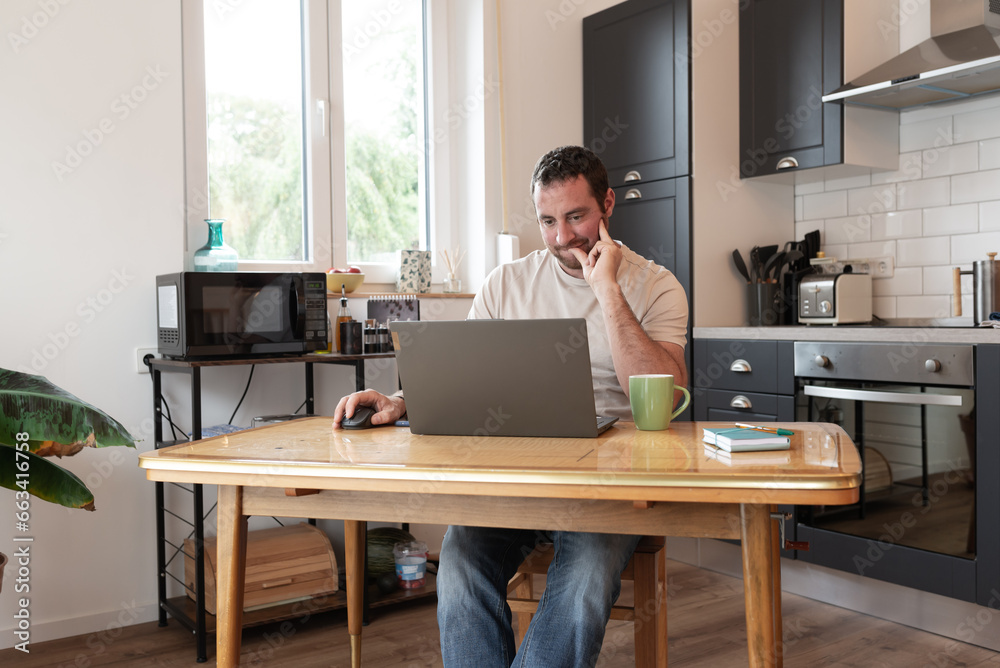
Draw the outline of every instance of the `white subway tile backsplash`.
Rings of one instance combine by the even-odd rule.
[[[950,260],[950,237],[925,237],[918,239],[901,239],[896,242],[896,265],[901,267],[906,266],[924,267],[928,265],[941,265],[948,264]]]
[[[974,261],[987,259],[987,252],[1000,251],[1000,232],[981,232],[976,234],[958,235],[951,237],[951,262],[956,265],[969,264]]]
[[[922,269],[917,267],[897,268],[891,278],[873,280],[873,295],[881,297],[893,297],[903,295],[922,295]]]
[[[898,296],[897,301],[897,318],[944,318],[950,316],[951,306],[951,299],[947,296]]]
[[[979,218],[979,231],[983,232],[1000,230],[1000,200],[980,203],[978,206]]]
[[[953,123],[952,116],[941,118],[934,118],[912,123],[905,124],[901,123],[899,141],[900,151],[905,152],[949,145],[952,143],[953,129]]]
[[[949,264],[944,266],[923,267],[923,293],[926,295],[951,295],[953,291],[953,266]]]
[[[847,244],[831,244],[829,245],[823,244],[822,248],[827,257],[840,258],[848,258],[849,248]]]
[[[979,169],[979,143],[972,142],[922,151],[922,158],[923,166],[922,171],[924,179],[963,173],[973,172]]]
[[[996,108],[988,108],[965,113],[959,113],[954,116],[954,143],[973,142],[989,138],[1000,137],[1000,125],[997,121],[998,114]]]
[[[897,265],[893,278],[873,280],[873,313],[883,318],[929,318],[951,316],[953,267],[971,268],[973,261],[986,259],[987,251],[1000,251],[1000,94],[993,94],[901,111],[899,130],[900,154],[897,170],[821,180],[815,177],[795,186],[795,230],[798,240],[812,230],[820,229],[823,249],[828,256],[846,259],[892,255]],[[962,276],[962,303],[966,314],[971,314],[971,276]]]
[[[865,242],[871,240],[871,216],[852,216],[844,218],[827,219],[824,224],[823,244],[844,244]]]
[[[899,161],[899,168],[895,171],[883,172],[873,171],[871,175],[871,184],[875,185],[920,179],[922,176],[922,169],[923,151],[914,151],[900,154]]]
[[[977,204],[962,204],[953,206],[929,208],[923,210],[923,234],[929,236],[938,236],[956,234],[964,234],[978,231],[979,210]]]
[[[866,187],[871,185],[871,174],[863,174],[854,176],[832,179],[825,180],[825,191],[843,190]]]
[[[878,318],[888,319],[896,317],[896,297],[873,297],[873,315],[880,317]]]
[[[979,151],[980,169],[984,170],[1000,168],[1000,139],[984,140],[979,142]]]
[[[897,184],[896,208],[900,210],[919,208],[926,208],[951,204],[951,177],[941,177],[935,179],[906,182]]]
[[[887,241],[882,241],[865,243],[849,244],[847,251],[847,255],[836,256],[845,259],[855,259],[885,256],[895,256],[897,249],[897,241],[891,240]]]
[[[803,240],[806,234],[815,230],[820,231],[822,237],[824,229],[824,225],[823,221],[797,221],[795,224],[795,240]]]
[[[804,209],[803,214],[806,220],[842,217],[847,215],[847,191],[836,191],[834,192],[805,195],[803,202]]]
[[[848,215],[868,215],[896,210],[896,184],[885,184],[871,187],[848,190]]]
[[[992,200],[1000,196],[1000,169],[996,169],[968,174],[959,175],[952,177],[951,192],[951,203],[956,204],[968,202],[979,202]]]
[[[876,214],[871,217],[871,240],[875,241],[879,240],[920,237],[922,233],[922,225],[923,211],[918,209],[890,212],[880,214]]]
[[[820,180],[808,182],[796,183],[794,187],[794,192],[795,196],[821,193],[826,190],[824,181]]]

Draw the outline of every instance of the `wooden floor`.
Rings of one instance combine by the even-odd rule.
[[[1000,654],[786,593],[783,597],[784,618],[785,664],[788,668],[836,666],[874,668],[916,668],[945,666],[1000,667]],[[725,668],[747,666],[741,580],[675,562],[668,562],[669,654],[671,667]],[[126,667],[130,668],[196,666],[193,636],[173,621],[165,629],[152,622],[104,632],[31,645],[28,656],[15,650],[0,650],[0,667],[47,668],[55,666]],[[242,666],[349,667],[349,648],[343,611],[318,614],[303,624],[301,620],[244,630]],[[425,599],[379,610],[363,633],[363,657],[365,666],[411,668],[441,665],[434,599]],[[599,668],[634,666],[631,622],[612,622],[608,627]],[[210,646],[208,665],[214,665],[214,646]]]

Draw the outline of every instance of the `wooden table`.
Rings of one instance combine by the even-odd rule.
[[[674,422],[666,432],[639,432],[629,423],[620,423],[597,439],[420,436],[395,426],[359,431],[333,430],[331,417],[293,421],[162,449],[139,456],[150,480],[218,485],[218,550],[224,557],[218,563],[217,665],[239,665],[247,516],[313,517],[345,520],[345,565],[352,666],[361,666],[361,620],[365,521],[381,521],[739,539],[742,543],[744,583],[750,667],[781,665],[780,561],[773,512],[777,504],[848,504],[858,500],[862,466],[855,447],[842,428],[826,423],[784,423],[795,431],[790,451],[775,453],[742,453],[727,460],[713,457],[701,440],[702,427],[721,424]]]

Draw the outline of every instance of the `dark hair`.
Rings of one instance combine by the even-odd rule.
[[[587,148],[576,146],[562,146],[546,153],[537,162],[532,175],[530,186],[530,193],[533,198],[536,186],[542,187],[575,179],[578,175],[583,175],[588,183],[602,213],[605,211],[604,201],[609,185],[607,170],[598,156]]]

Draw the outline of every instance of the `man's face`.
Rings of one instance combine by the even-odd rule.
[[[582,268],[577,258],[568,250],[575,247],[588,254],[599,238],[599,227],[602,220],[606,222],[612,211],[614,199],[611,189],[605,196],[603,213],[584,176],[578,175],[573,179],[552,183],[544,187],[536,187],[533,198],[543,242],[567,273],[578,278],[583,278]]]

